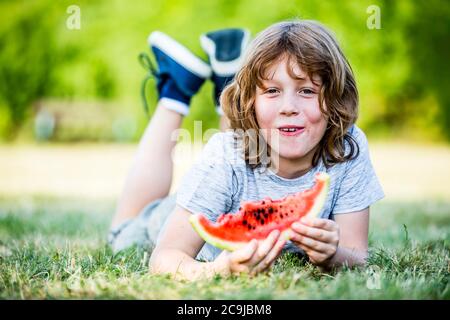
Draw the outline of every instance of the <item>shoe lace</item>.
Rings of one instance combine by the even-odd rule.
[[[141,96],[146,114],[149,116],[149,109],[147,100],[146,95],[146,88],[148,80],[152,78],[156,78],[158,74],[154,66],[151,61],[150,57],[144,52],[143,52],[139,54],[138,59],[140,63],[147,72],[146,76],[145,77],[142,82],[141,89]]]

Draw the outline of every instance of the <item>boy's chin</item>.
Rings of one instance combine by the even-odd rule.
[[[299,150],[280,149],[278,153],[277,150],[275,153],[281,158],[288,160],[298,160],[302,158],[306,155],[306,152]]]

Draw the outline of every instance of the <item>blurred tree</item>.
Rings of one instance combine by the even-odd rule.
[[[294,18],[319,20],[335,33],[355,72],[361,100],[361,111],[358,124],[371,134],[410,137],[411,133],[420,138],[434,139],[442,136],[450,142],[450,105],[449,50],[450,2],[442,0],[418,1],[411,0],[399,1],[382,0],[340,1],[298,0],[286,1],[264,0],[194,0],[188,1],[136,0],[131,3],[123,0],[76,1],[81,11],[81,29],[75,31],[66,29],[67,7],[74,2],[67,0],[2,0],[0,4],[0,136],[3,127],[7,126],[7,136],[12,137],[31,113],[29,106],[35,101],[45,97],[82,103],[91,100],[108,100],[121,107],[112,111],[108,105],[106,112],[128,115],[139,123],[134,138],[138,139],[148,121],[141,105],[139,91],[145,72],[137,62],[137,55],[144,50],[149,51],[146,39],[151,31],[160,30],[170,35],[202,58],[207,59],[199,44],[199,35],[204,32],[227,27],[242,27],[250,29],[253,36],[272,23]],[[211,82],[207,81],[192,101],[191,112],[184,122],[183,127],[193,131],[194,121],[201,120],[203,131],[218,126],[218,117],[214,111]],[[379,6],[381,15],[381,29],[370,30],[365,23],[368,17],[367,8],[372,5]],[[147,97],[154,107],[157,99],[153,81],[148,85]]]
[[[110,99],[110,98],[114,97],[115,93],[115,80],[108,65],[102,60],[96,59],[98,60],[93,61],[92,66],[94,83],[95,87],[95,95],[100,98]]]
[[[411,63],[411,76],[408,85],[410,88],[409,93],[411,93],[410,99],[422,98],[427,95],[433,95],[436,99],[439,105],[439,109],[433,120],[442,129],[441,132],[449,142],[450,140],[450,100],[450,1],[428,0],[430,1],[416,1],[414,8],[414,19],[412,19],[405,25],[405,36],[414,41],[408,41],[409,49],[409,56]],[[423,117],[429,110],[417,110],[416,117]],[[425,105],[424,108],[430,108],[430,106]]]
[[[35,6],[19,15],[14,16],[8,28],[2,29],[0,35],[0,98],[3,102],[2,106],[7,108],[7,113],[10,120],[6,133],[9,138],[14,137],[26,117],[28,108],[33,101],[47,94],[55,61],[56,54],[54,42],[54,33],[49,23],[46,22],[46,8],[42,6]]]

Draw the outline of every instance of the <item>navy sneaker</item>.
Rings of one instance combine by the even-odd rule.
[[[151,64],[150,59],[144,55],[140,56],[141,61],[150,71],[149,75],[156,76],[159,99],[166,108],[173,110],[183,115],[188,115],[190,102],[193,95],[198,92],[201,86],[207,78],[211,77],[212,71],[209,65],[185,47],[167,35],[159,31],[154,31],[148,38],[148,43],[155,56],[158,67],[156,71]],[[145,83],[143,83],[143,90],[144,106],[146,106],[145,91]]]
[[[202,34],[200,38],[201,46],[208,56],[213,73],[211,78],[215,85],[214,94],[214,99],[217,113],[223,116],[223,112],[220,106],[220,95],[226,85],[233,80],[235,74],[240,67],[243,59],[243,54],[249,43],[250,39],[250,32],[244,29],[234,28],[223,29]]]

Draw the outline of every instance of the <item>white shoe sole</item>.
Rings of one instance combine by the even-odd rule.
[[[164,52],[168,55],[174,60],[188,70],[201,78],[207,79],[211,76],[212,72],[211,67],[205,62],[196,56],[185,47],[164,33],[159,31],[155,31],[150,34],[148,38],[148,44],[157,48]]]

